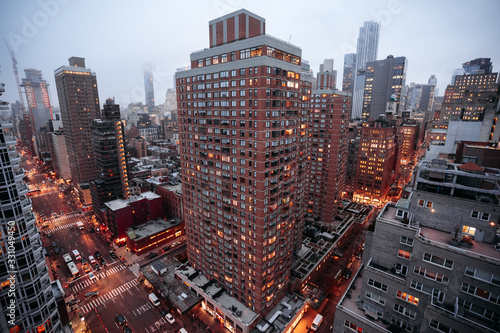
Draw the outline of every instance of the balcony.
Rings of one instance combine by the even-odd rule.
[[[400,276],[395,273],[392,273],[391,270],[381,265],[372,262],[371,258],[366,267],[366,270],[374,273],[375,274],[392,281],[402,285],[405,285],[405,278],[400,277]]]
[[[23,182],[18,182],[17,185],[18,194],[20,195],[28,193],[29,189],[27,185]]]

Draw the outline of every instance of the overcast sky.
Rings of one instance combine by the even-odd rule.
[[[364,21],[373,20],[381,22],[378,59],[384,59],[387,55],[406,56],[409,62],[406,82],[426,83],[431,74],[436,74],[441,96],[450,80],[453,70],[460,67],[463,62],[480,57],[491,57],[495,72],[500,64],[499,20],[500,0],[455,1],[415,0],[326,1],[314,0],[303,1],[249,0],[201,0],[197,1],[153,0],[136,1],[64,0],[0,0],[0,33],[2,38],[8,39],[16,53],[20,78],[24,78],[24,68],[35,68],[41,70],[45,79],[50,83],[51,103],[58,106],[53,70],[67,63],[70,56],[86,57],[86,66],[96,73],[101,104],[114,95],[118,104],[125,106],[130,102],[144,102],[143,71],[145,63],[151,63],[154,71],[156,105],[164,103],[166,90],[173,87],[173,76],[177,68],[189,65],[189,53],[208,47],[208,22],[220,16],[244,8],[266,19],[266,33],[299,46],[302,50],[302,58],[308,60],[315,73],[325,58],[333,58],[338,72],[337,87],[341,88],[344,53],[355,52],[357,34]],[[10,102],[19,99],[10,58],[5,43],[0,41],[0,81],[6,84],[6,91],[0,99]]]

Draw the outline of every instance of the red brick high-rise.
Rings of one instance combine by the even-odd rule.
[[[285,292],[289,278],[292,253],[299,247],[302,239],[305,162],[305,124],[307,119],[303,104],[303,95],[301,71],[301,49],[295,46],[265,34],[265,19],[243,9],[209,22],[210,48],[191,53],[191,69],[176,72],[176,81],[183,191],[183,214],[186,226],[189,262],[196,269],[225,287],[227,293],[258,313],[275,304]]]
[[[349,127],[351,104],[351,94],[331,89],[312,90],[311,109],[309,117],[308,132],[308,168],[307,179],[308,193],[307,212],[317,219],[326,222],[332,222],[337,213],[338,206],[345,187],[348,144],[347,135]]]
[[[370,120],[362,124],[359,148],[356,177],[354,185],[354,189],[353,200],[365,204],[382,205],[392,183],[394,176],[394,172],[398,156],[396,139],[396,128],[393,123],[386,120]]]

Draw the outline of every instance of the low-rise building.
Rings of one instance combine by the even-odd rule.
[[[126,242],[131,252],[133,252],[139,255],[146,252],[160,248],[166,244],[174,241],[184,235],[184,229],[182,225],[182,220],[175,218],[167,221],[160,219],[152,220],[137,226],[132,226],[126,230]]]
[[[104,224],[106,224],[102,226],[105,231],[109,231],[108,236],[116,241],[124,242],[126,237],[126,230],[134,225],[137,226],[154,219],[162,218],[163,216],[162,200],[160,196],[152,192],[145,192],[138,195],[132,195],[127,199],[118,199],[105,203]]]

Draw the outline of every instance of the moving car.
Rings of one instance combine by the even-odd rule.
[[[91,281],[95,280],[96,279],[97,279],[95,275],[94,276],[93,272],[90,272],[88,275]]]
[[[123,332],[126,333],[133,333],[131,329],[126,325],[123,327]]]
[[[103,267],[106,266],[106,263],[104,259],[102,257],[100,260],[101,267],[102,265]]]
[[[113,258],[117,258],[116,254],[112,251],[109,251],[110,256]]]
[[[76,249],[72,251],[73,254],[75,258],[76,261],[81,260],[81,256],[79,252],[78,253],[78,249],[77,251]]]
[[[85,298],[87,299],[98,296],[99,295],[99,291],[95,290],[97,291],[92,291],[85,294]]]
[[[90,268],[89,268],[88,264],[86,264],[82,266],[84,270],[85,273],[89,273],[90,272]]]
[[[148,297],[151,303],[155,306],[159,306],[160,304],[160,302],[158,298],[154,293],[150,293]]]
[[[53,249],[55,254],[59,254],[61,251],[58,247],[54,247]]]
[[[122,325],[126,323],[126,321],[125,317],[121,314],[116,314],[115,316],[116,322],[120,325]]]
[[[95,257],[98,259],[102,257],[100,253],[101,252],[96,251],[95,253]]]
[[[175,322],[175,318],[169,313],[168,312],[165,316],[165,318],[170,324],[174,324]]]
[[[91,264],[95,264],[96,263],[95,259],[91,254],[89,257],[89,260]]]

